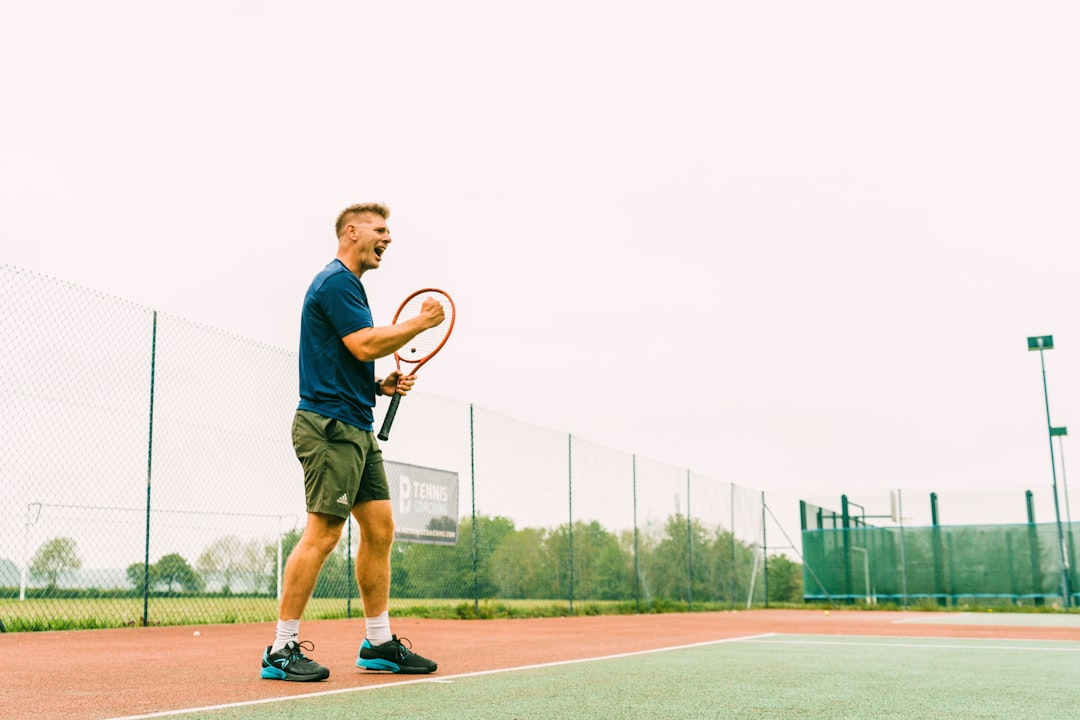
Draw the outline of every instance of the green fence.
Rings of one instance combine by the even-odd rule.
[[[0,270],[0,379],[3,505],[0,509],[0,620],[8,630],[126,624],[242,621],[274,618],[280,566],[304,527],[302,477],[288,433],[296,401],[296,355],[7,265]],[[456,477],[458,492],[449,524],[457,523],[453,545],[400,540],[394,545],[393,606],[454,601],[477,610],[484,601],[549,600],[573,607],[575,603],[619,601],[643,610],[660,603],[740,607],[766,599],[763,494],[463,403],[414,392],[383,453],[405,475],[428,470]],[[323,570],[309,614],[316,617],[356,613],[351,563],[357,531],[352,525]]]
[[[1065,583],[1057,525],[1052,523],[1038,524],[890,527],[861,526],[804,530],[802,534],[806,599],[857,602],[929,603],[940,605],[999,601],[1012,605],[1063,605]],[[1069,568],[1072,607],[1080,603],[1075,568]],[[1070,555],[1080,539],[1080,527],[1064,534]]]

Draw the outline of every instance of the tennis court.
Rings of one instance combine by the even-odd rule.
[[[1080,704],[1080,617],[1073,615],[832,611],[827,617],[821,610],[762,610],[741,612],[470,621],[400,619],[394,630],[414,640],[418,650],[440,661],[438,674],[418,677],[366,673],[353,668],[358,621],[305,621],[303,635],[316,643],[315,657],[332,669],[327,683],[283,683],[258,680],[260,644],[266,644],[271,625],[205,626],[197,629],[179,627],[0,635],[0,648],[8,662],[0,718],[171,718],[273,719],[382,717],[425,718],[799,718],[1076,718]]]

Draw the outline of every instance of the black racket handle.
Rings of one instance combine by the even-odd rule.
[[[379,440],[384,441],[388,440],[390,430],[394,420],[402,396],[395,391],[389,405],[380,430],[377,436]]]

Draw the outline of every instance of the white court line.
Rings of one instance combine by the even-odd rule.
[[[948,613],[938,613],[889,621],[893,624],[945,625],[952,624],[987,626],[995,626],[1051,628],[1076,628],[1080,619],[1075,615],[1063,615],[1036,613],[1018,613],[950,612]]]
[[[329,690],[300,695],[260,699],[248,701],[157,712],[148,714],[117,717],[108,720],[142,720],[188,714],[314,698],[364,691],[393,688],[408,685],[424,683],[450,683],[458,679],[537,669],[608,660],[729,643],[757,640],[775,635],[777,633],[766,633],[757,635],[746,636],[647,650],[622,653],[590,658],[576,659],[474,672],[448,676],[434,677],[427,676],[413,680],[402,681],[377,685]]]
[[[1080,653],[1080,643],[1073,647],[1019,646],[985,645],[979,643],[977,638],[941,638],[953,641],[957,644],[884,642],[832,641],[770,639],[760,644],[818,645],[827,646],[902,648],[965,650],[993,650],[1016,651]],[[1048,642],[1061,642],[1059,641],[1044,641]],[[756,640],[760,638],[747,638]]]

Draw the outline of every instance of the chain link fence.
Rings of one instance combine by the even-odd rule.
[[[0,267],[0,379],[3,495],[0,523],[0,620],[8,630],[273,620],[282,564],[303,530],[303,477],[288,436],[296,401],[296,355],[11,266]],[[661,607],[741,607],[766,600],[762,574],[765,511],[761,493],[455,401],[414,392],[385,452],[400,531],[393,550],[392,609],[442,604],[479,615],[483,604],[548,601],[566,606],[614,601],[638,612]],[[321,573],[307,617],[339,617],[360,614],[352,563],[358,531],[352,522]]]

